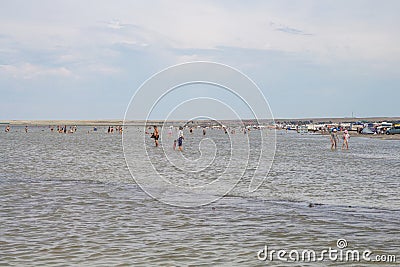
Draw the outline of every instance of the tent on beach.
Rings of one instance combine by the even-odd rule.
[[[374,131],[368,127],[364,127],[362,131],[361,130],[361,134],[374,134]]]

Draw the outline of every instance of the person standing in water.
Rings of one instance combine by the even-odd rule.
[[[178,147],[179,151],[183,151],[183,141],[184,137],[183,132],[183,127],[181,126],[179,127],[178,136]]]
[[[347,151],[348,149],[348,143],[350,136],[348,132],[348,130],[345,130],[343,134],[343,141],[342,148],[343,150],[345,146]]]
[[[25,127],[25,131],[27,134],[28,130],[28,126]]]
[[[158,127],[156,126],[154,126],[154,131],[152,135],[153,139],[154,137],[155,142],[155,146],[158,147],[159,145],[158,138],[159,140],[159,134]]]
[[[337,149],[337,144],[339,140],[338,141],[337,131],[335,127],[331,132],[330,136],[331,144],[331,150]]]
[[[168,137],[171,137],[172,136],[173,126],[170,126],[168,132]]]
[[[203,136],[207,135],[206,134],[206,128],[204,126],[203,131]]]

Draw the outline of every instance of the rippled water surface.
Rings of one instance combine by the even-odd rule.
[[[224,197],[210,204],[193,208],[183,208],[165,204],[148,196],[133,180],[126,165],[122,148],[121,134],[106,134],[106,129],[88,133],[91,128],[79,127],[75,134],[51,133],[47,127],[31,127],[28,133],[15,126],[10,133],[0,132],[0,266],[63,266],[67,265],[104,266],[261,266],[267,265],[296,266],[283,261],[263,262],[257,259],[257,252],[266,245],[272,249],[309,249],[320,250],[330,247],[336,248],[336,239],[345,238],[352,249],[368,249],[377,254],[395,254],[400,262],[399,250],[400,246],[400,142],[365,138],[351,138],[349,151],[330,151],[329,137],[317,135],[278,131],[276,156],[268,176],[259,189],[250,193],[246,179],[254,166],[250,166],[235,188]],[[213,147],[206,144],[200,154],[198,146],[203,137],[199,129],[192,134],[186,133],[184,156],[190,160],[201,158],[201,154],[216,156],[213,167],[196,174],[187,173],[180,178],[173,175],[174,169],[166,164],[157,164],[158,171],[167,173],[178,182],[194,175],[199,183],[211,179],[223,171],[230,150],[225,134],[219,130],[208,130],[207,135],[219,150],[214,154]],[[172,158],[180,152],[172,151],[172,139],[163,139],[163,147]],[[162,153],[162,148],[155,148],[149,141],[149,157],[157,157],[157,153]],[[139,168],[132,173],[145,177],[147,170]],[[234,138],[248,138],[238,130]],[[142,135],[141,128],[126,129]],[[250,149],[257,149],[257,141],[253,141]],[[323,265],[341,264],[327,260]],[[258,131],[252,131],[249,136],[256,135]],[[264,131],[265,137],[273,133]]]

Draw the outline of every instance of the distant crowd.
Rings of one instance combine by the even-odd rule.
[[[76,132],[78,128],[76,125],[72,126],[66,126],[68,125],[61,126],[63,125],[58,125],[56,126],[48,126],[51,132],[63,133],[65,134],[70,133],[74,133]],[[123,131],[123,127],[121,126],[109,126],[107,130],[107,133],[114,133],[114,132],[122,134]],[[10,125],[8,125],[5,127],[5,131],[6,133],[11,131],[11,129]],[[24,130],[27,134],[29,130],[29,127],[27,126],[25,126]],[[96,126],[92,128],[92,131],[96,132],[98,129]],[[87,133],[90,133],[90,130],[88,130]]]

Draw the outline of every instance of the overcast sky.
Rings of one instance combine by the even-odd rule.
[[[242,71],[258,85],[267,99],[275,117],[282,118],[352,116],[352,111],[355,116],[399,116],[400,82],[400,1],[337,1],[99,1],[47,0],[30,1],[2,0],[0,11],[0,120],[17,119],[121,119],[133,94],[143,82],[156,72],[172,65],[189,61],[213,61],[229,65]]]

